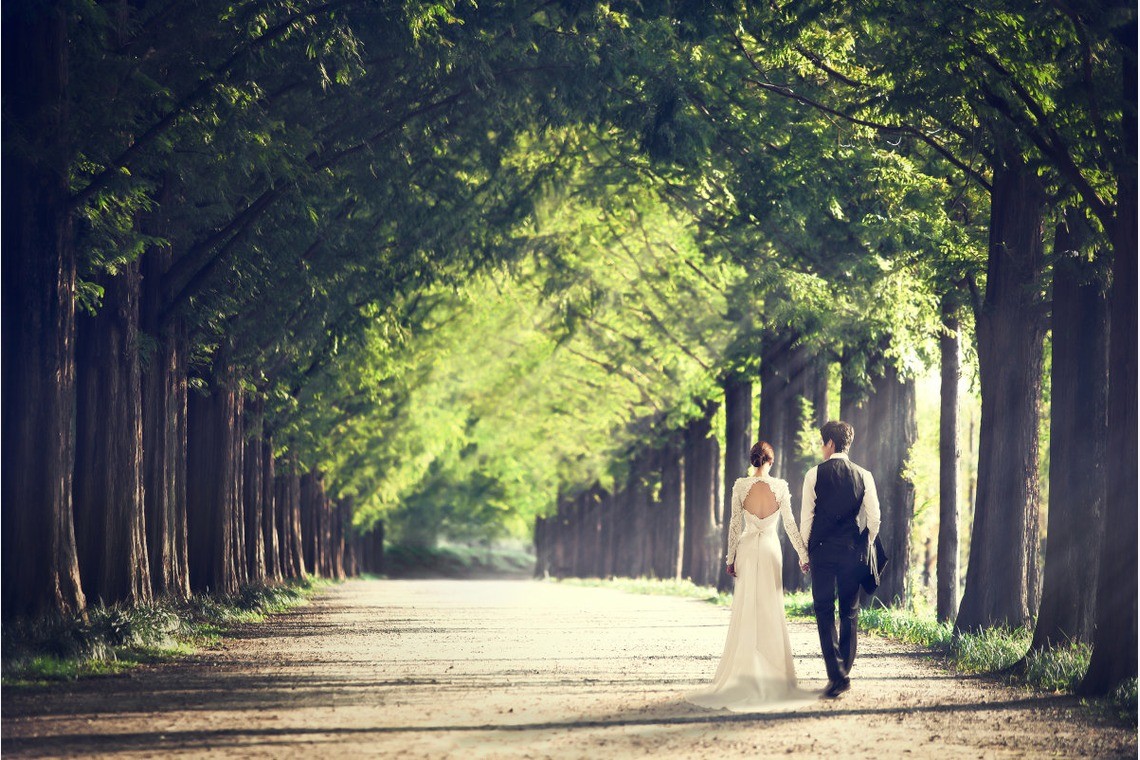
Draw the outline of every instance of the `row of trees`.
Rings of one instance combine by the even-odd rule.
[[[1136,674],[1135,462],[1106,472],[1098,452],[1128,449],[1135,416],[1135,118],[1135,8],[1000,1],[931,9],[893,0],[852,7],[823,3],[745,7],[680,3],[625,10],[589,3],[430,4],[341,0],[112,4],[40,0],[6,6],[3,236],[4,616],[81,611],[86,597],[132,602],[182,586],[226,590],[250,578],[264,514],[295,499],[268,487],[285,473],[320,473],[333,503],[353,503],[357,528],[383,519],[396,540],[522,535],[543,514],[539,555],[552,572],[667,572],[678,540],[682,574],[712,582],[720,569],[724,491],[741,472],[759,385],[759,433],[782,453],[777,471],[797,492],[814,443],[803,436],[832,409],[875,435],[858,438],[855,453],[881,480],[893,568],[882,593],[903,599],[915,494],[906,463],[915,435],[913,377],[936,363],[943,373],[938,611],[964,630],[1036,623],[1037,647],[1077,638],[1095,643],[1088,688],[1100,691]],[[958,602],[957,378],[961,355],[977,366],[981,406],[978,476],[964,597]],[[1047,329],[1053,329],[1049,439],[1051,503],[1041,583],[1038,435]],[[313,561],[335,567],[332,520],[309,519]],[[586,523],[621,534],[620,544],[587,552]],[[681,453],[662,454],[659,442],[679,437]],[[682,486],[665,488],[665,471],[679,470]],[[1093,520],[1104,536],[1070,529]]]

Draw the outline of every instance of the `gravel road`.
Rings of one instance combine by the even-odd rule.
[[[835,701],[822,701],[795,712],[744,714],[707,711],[684,703],[681,696],[710,680],[722,648],[729,612],[704,602],[534,581],[354,580],[324,591],[312,604],[238,631],[217,647],[180,663],[143,667],[125,674],[27,691],[6,689],[0,707],[4,755],[158,757],[212,754],[245,757],[593,758],[654,756],[699,758],[794,756],[986,758],[1007,757],[1137,757],[1136,730],[1091,717],[1075,698],[1008,687],[989,679],[954,677],[915,648],[863,635],[850,693]],[[802,687],[822,689],[825,677],[813,624],[792,622],[791,639]]]

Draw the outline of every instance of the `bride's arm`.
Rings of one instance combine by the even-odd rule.
[[[799,556],[801,565],[809,563],[807,548],[798,528],[791,510],[791,495],[786,483],[779,489],[778,502],[785,531]]]
[[[742,516],[741,511],[742,507],[740,494],[738,489],[734,485],[731,497],[731,515],[729,525],[728,539],[726,559],[726,565],[733,565],[739,540],[742,530]]]

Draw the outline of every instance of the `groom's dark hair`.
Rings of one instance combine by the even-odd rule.
[[[855,432],[853,427],[848,423],[841,420],[832,420],[824,424],[820,431],[822,441],[825,445],[829,440],[833,442],[836,453],[847,451],[854,439]]]

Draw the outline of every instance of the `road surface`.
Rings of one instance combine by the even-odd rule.
[[[1089,716],[1074,698],[1007,687],[987,678],[959,678],[941,669],[919,649],[863,635],[849,694],[790,713],[738,714],[701,710],[681,698],[711,678],[723,644],[729,611],[703,602],[536,581],[354,580],[325,590],[311,604],[238,631],[215,648],[183,661],[31,691],[7,689],[2,702],[4,755],[158,757],[207,755],[253,757],[601,758],[654,756],[703,758],[793,756],[986,758],[1030,756],[1136,757],[1136,731]],[[822,689],[825,678],[813,624],[792,622],[791,639],[802,687]]]

